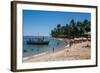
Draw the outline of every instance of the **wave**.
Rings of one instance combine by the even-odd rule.
[[[23,60],[25,60],[35,57],[41,56],[47,54],[49,52],[45,52],[38,54],[27,57],[24,57]]]

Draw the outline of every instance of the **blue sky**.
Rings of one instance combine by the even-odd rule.
[[[43,11],[29,10],[23,10],[23,35],[26,36],[38,36],[36,35],[45,36],[49,36],[52,29],[54,29],[57,25],[58,24],[65,25],[71,21],[73,19],[76,21],[83,21],[85,19],[91,20],[91,14],[90,13],[86,13],[72,12],[58,12],[52,11],[54,12],[48,11]]]

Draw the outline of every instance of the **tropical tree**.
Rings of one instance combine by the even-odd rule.
[[[76,20],[72,19],[69,24],[68,24],[61,26],[61,24],[57,24],[57,26],[52,30],[51,31],[51,36],[54,37],[62,37],[66,38],[64,37],[69,38],[82,37],[84,37],[85,33],[87,33],[91,31],[91,26],[90,28],[91,25],[90,20],[89,22],[86,18],[83,22],[79,21],[75,22],[75,21]]]

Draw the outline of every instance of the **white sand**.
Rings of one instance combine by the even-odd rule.
[[[54,52],[50,53],[41,55],[35,57],[33,56],[28,57],[28,58],[23,60],[23,62],[33,62],[46,61],[55,61],[68,60],[76,60],[89,59],[91,58],[91,51],[90,47],[86,47],[87,44],[90,45],[90,43],[91,42],[87,41],[85,42],[74,44],[70,47],[67,48],[66,46],[65,49],[59,51],[52,53]]]

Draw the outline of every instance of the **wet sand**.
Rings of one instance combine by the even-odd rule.
[[[90,41],[87,41],[79,43],[75,43],[70,47],[65,47],[65,49],[59,51],[53,52],[52,52],[38,56],[34,56],[36,57],[32,56],[28,57],[29,58],[24,58],[23,62],[27,63],[32,62],[39,62],[52,61],[59,61],[72,60],[81,60],[90,59],[91,57],[91,47],[90,48],[91,45]],[[89,45],[90,45],[90,46],[86,46]]]

